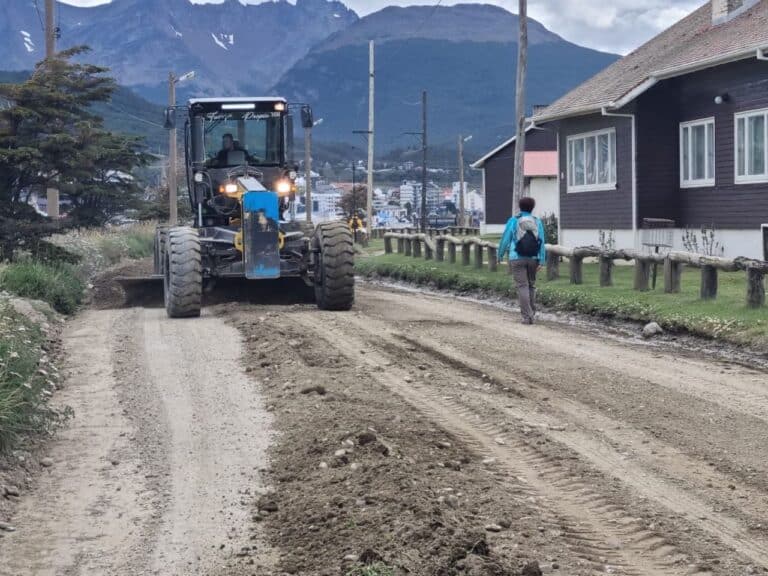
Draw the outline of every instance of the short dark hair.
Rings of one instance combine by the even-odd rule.
[[[536,203],[535,199],[530,197],[522,197],[519,201],[519,207],[521,211],[528,212],[532,212],[535,207]]]
[[[234,142],[234,138],[232,134],[230,133],[226,133],[222,135],[222,140],[226,138],[228,138]]]

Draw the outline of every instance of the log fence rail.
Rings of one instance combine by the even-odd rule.
[[[742,257],[733,259],[676,251],[665,254],[650,253],[629,249],[617,249],[607,250],[596,246],[574,247],[547,244],[546,280],[551,281],[560,278],[560,264],[563,258],[568,260],[570,283],[578,285],[583,283],[583,262],[585,258],[595,258],[599,265],[599,287],[613,286],[614,267],[617,260],[634,262],[633,289],[637,291],[650,291],[651,271],[655,265],[662,265],[664,273],[664,293],[680,293],[683,266],[694,267],[701,270],[700,297],[704,300],[716,299],[718,291],[718,272],[746,272],[746,305],[751,308],[759,308],[766,305],[765,277],[768,273],[768,262]],[[383,234],[386,254],[397,253],[418,258],[455,263],[460,256],[461,265],[481,270],[487,265],[489,271],[494,272],[498,270],[498,245],[467,233],[477,229],[451,227],[422,234],[408,230]],[[453,231],[461,231],[461,235],[448,233]]]

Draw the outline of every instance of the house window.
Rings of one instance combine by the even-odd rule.
[[[681,187],[714,186],[715,182],[715,122],[713,118],[684,123],[680,124],[680,163]]]
[[[743,183],[768,181],[768,110],[760,110],[735,115],[736,143],[736,183]]]
[[[573,192],[615,189],[616,183],[616,134],[614,129],[610,129],[569,137],[567,141],[568,191]]]

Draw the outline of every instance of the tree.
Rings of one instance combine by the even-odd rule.
[[[363,185],[356,185],[353,191],[345,192],[340,201],[340,206],[346,216],[351,217],[356,213],[365,212],[367,200],[367,187]]]
[[[127,174],[147,160],[140,152],[140,141],[103,131],[103,120],[91,111],[92,104],[108,101],[116,86],[114,80],[106,76],[107,69],[89,64],[72,63],[72,59],[87,52],[87,47],[77,47],[62,52],[37,64],[32,76],[22,84],[0,84],[0,129],[0,259],[11,259],[16,246],[36,246],[41,239],[58,229],[60,225],[36,213],[28,201],[35,191],[42,193],[54,182],[73,205],[73,216],[83,215],[85,224],[102,222],[107,215],[129,203],[131,198],[137,196],[138,187],[124,178],[114,178],[118,174]],[[67,223],[76,224],[77,220],[73,217]]]

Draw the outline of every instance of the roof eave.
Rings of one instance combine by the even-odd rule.
[[[550,122],[567,118],[598,113],[603,109],[620,109],[633,101],[660,81],[692,73],[725,64],[755,57],[759,59],[765,59],[768,46],[764,47],[757,46],[751,48],[721,55],[693,63],[662,69],[653,73],[642,82],[618,99],[607,103],[566,111],[552,115],[543,114],[533,118],[534,124]]]

